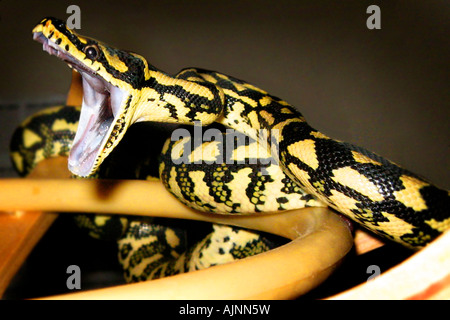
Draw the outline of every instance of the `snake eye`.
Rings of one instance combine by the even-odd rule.
[[[95,60],[98,56],[98,47],[95,45],[89,45],[91,46],[87,46],[84,50],[85,55],[86,53],[86,57],[92,60]]]

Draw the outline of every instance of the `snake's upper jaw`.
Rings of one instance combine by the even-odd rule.
[[[69,67],[73,68],[80,72],[82,71],[90,73],[95,75],[95,72],[79,62],[79,61],[67,52],[63,51],[57,44],[50,40],[41,32],[33,32],[33,40],[42,43],[44,51],[51,55],[55,56],[60,59],[67,63]]]

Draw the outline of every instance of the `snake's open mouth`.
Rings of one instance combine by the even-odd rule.
[[[86,176],[92,173],[92,169],[97,166],[96,162],[104,148],[111,134],[113,125],[112,124],[116,122],[119,111],[125,96],[124,91],[112,85],[101,77],[87,65],[79,61],[40,32],[33,33],[33,39],[43,44],[43,50],[57,57],[65,62],[72,68],[76,70],[81,74],[83,81],[83,98],[81,114],[77,131],[69,156],[69,169],[75,174],[81,176]]]

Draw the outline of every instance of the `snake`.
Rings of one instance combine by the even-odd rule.
[[[83,99],[81,110],[63,107],[43,112],[67,143],[40,147],[28,159],[13,149],[12,156],[18,168],[30,166],[46,153],[68,152],[68,168],[76,177],[92,177],[100,171],[126,139],[125,133],[142,123],[163,123],[180,125],[163,146],[159,162],[159,177],[169,192],[185,205],[201,211],[219,214],[264,214],[310,206],[327,206],[377,235],[412,249],[421,249],[450,228],[449,192],[434,185],[426,179],[377,154],[355,145],[331,138],[310,126],[300,112],[287,102],[250,83],[222,73],[198,68],[185,68],[175,75],[170,75],[152,65],[140,54],[116,48],[99,41],[78,34],[59,19],[48,17],[41,20],[33,30],[33,39],[41,43],[44,51],[61,59],[73,70],[81,74],[83,86]],[[145,148],[143,142],[154,137],[138,136],[133,139],[137,149]],[[168,230],[163,228],[159,239],[169,243]],[[205,241],[202,247],[208,250],[212,241]],[[68,139],[66,129],[77,132]],[[59,113],[75,113],[69,119]],[[172,250],[168,255],[180,255]]]

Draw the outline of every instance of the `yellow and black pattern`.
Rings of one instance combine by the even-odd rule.
[[[190,244],[192,237],[187,237],[186,225],[181,228],[171,223],[167,227],[167,222],[156,219],[148,221],[131,221],[129,230],[126,236],[118,240],[119,252],[119,261],[123,267],[125,280],[129,282],[137,282],[160,278],[181,273],[204,269],[212,266],[227,263],[270,250],[280,244],[277,240],[273,241],[262,235],[239,228],[213,224],[210,232],[205,233],[209,228],[198,229],[196,225],[189,225],[189,232],[201,233],[195,237],[199,239],[194,245]]]
[[[181,201],[190,207],[203,211],[222,214],[246,214],[267,213],[313,206],[326,206],[313,196],[302,189],[286,175],[267,150],[256,141],[248,137],[223,133],[216,127],[206,127],[206,132],[213,132],[216,140],[206,142],[198,141],[196,144],[195,133],[191,128],[184,129],[188,135],[177,141],[167,140],[162,152],[160,168],[160,176],[167,189]]]
[[[212,231],[188,254],[192,257],[186,267],[186,271],[193,271],[208,268],[216,265],[223,264],[264,252],[274,248],[283,242],[278,239],[270,239],[262,235],[239,228],[230,226],[212,224]]]
[[[249,134],[254,134],[255,129],[278,130],[272,137],[275,141],[280,161],[287,175],[309,192],[335,209],[380,235],[413,247],[423,246],[450,226],[449,195],[447,191],[439,189],[418,176],[367,150],[347,143],[334,140],[310,127],[299,113],[285,102],[251,85],[232,77],[208,71],[192,69],[188,71],[191,77],[194,72],[208,79],[224,90],[227,103],[222,123],[241,131],[244,126]]]
[[[53,18],[45,18],[33,30],[35,39],[43,44],[45,50],[63,60],[83,75],[84,98],[79,127],[69,159],[69,167],[76,175],[87,176],[97,171],[99,166],[119,143],[132,123],[147,121],[154,121],[204,126],[216,122],[255,139],[259,144],[269,146],[268,151],[285,174],[303,190],[372,231],[410,247],[418,248],[425,245],[450,227],[449,193],[434,186],[418,176],[364,149],[332,139],[309,126],[301,114],[286,102],[248,83],[220,73],[195,68],[185,69],[175,76],[169,76],[148,63],[141,55],[119,50],[97,41],[77,35],[60,21]],[[239,202],[232,199],[233,192],[245,195],[249,203],[255,204],[253,212],[259,212],[261,197],[258,190],[248,191],[248,185],[257,186],[259,178],[236,174],[230,178],[231,166],[215,166],[212,171],[204,161],[194,168],[188,165],[173,169],[163,168],[165,183],[172,193],[181,195],[180,200],[197,208],[209,210],[225,203],[231,209],[225,212],[236,212]],[[196,198],[200,190],[209,200],[205,203]],[[222,190],[212,184],[213,180],[220,182]],[[211,170],[209,186],[204,179]]]
[[[68,155],[72,142],[74,138],[80,114],[80,109],[75,107],[70,107],[58,106],[46,109],[26,119],[14,133],[11,139],[10,150],[13,165],[16,171],[22,176],[26,176],[35,166],[38,163],[44,159],[61,155],[62,156]]]
[[[124,271],[124,277],[127,282],[136,282],[160,278],[169,275],[185,272],[183,257],[183,253],[187,247],[185,231],[179,229],[162,225],[155,222],[150,219],[135,220],[131,221],[126,235],[118,240],[118,257]]]
[[[74,216],[74,220],[78,227],[79,227],[90,236],[94,238],[103,240],[112,241],[116,241],[120,239],[126,235],[129,229],[130,220],[133,218],[115,215],[103,215],[99,214],[95,215],[87,214],[78,214]]]

